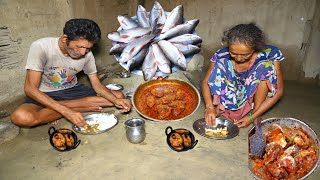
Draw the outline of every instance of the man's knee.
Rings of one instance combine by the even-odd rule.
[[[12,113],[10,117],[12,123],[18,126],[31,127],[32,127],[38,124],[36,120],[32,114],[30,113],[25,113],[20,111],[16,111]]]

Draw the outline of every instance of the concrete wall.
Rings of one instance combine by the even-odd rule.
[[[0,110],[7,109],[9,103],[21,98],[23,94],[23,87],[25,76],[25,63],[30,44],[35,40],[42,37],[53,36],[57,36],[61,34],[63,25],[71,16],[68,2],[64,0],[33,0],[29,1],[21,0],[0,0],[0,69]]]
[[[320,0],[270,0],[266,1],[262,0],[199,0],[195,1],[185,0],[158,0],[166,11],[170,11],[180,3],[184,8],[184,18],[189,19],[200,19],[200,23],[196,29],[197,33],[203,38],[202,52],[207,61],[215,51],[221,47],[221,37],[224,30],[238,23],[256,22],[266,33],[270,43],[279,47],[287,58],[283,61],[284,79],[304,81],[307,79],[319,85],[320,64],[318,58],[320,54],[319,48],[320,40],[320,14]],[[108,52],[111,47],[111,42],[106,38],[106,34],[118,28],[117,15],[134,14],[137,4],[142,4],[149,12],[153,4],[153,0],[58,0],[0,0],[0,84],[0,110],[7,107],[7,103],[11,102],[23,96],[23,85],[25,73],[24,68],[26,58],[30,44],[37,39],[48,36],[60,36],[64,25],[65,21],[73,17],[94,19],[102,29],[102,39],[93,51],[96,57],[98,68],[115,62],[114,56],[109,56]]]
[[[302,59],[304,63],[304,64],[303,68],[305,73],[305,77],[312,77],[310,78],[317,77],[315,78],[319,80],[320,70],[320,59],[319,61],[320,49],[320,1],[318,0],[317,0],[315,10],[316,8],[312,21],[310,21],[310,26],[309,24],[307,29],[306,27],[308,33],[310,32],[309,36],[306,36],[306,43],[305,45],[306,49],[306,53],[305,53],[303,58]],[[320,85],[320,83],[318,80],[318,85]]]

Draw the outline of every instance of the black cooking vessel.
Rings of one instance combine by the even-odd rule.
[[[195,138],[192,132],[186,129],[180,128],[173,130],[174,129],[170,126],[168,126],[165,131],[165,133],[167,136],[167,143],[170,148],[175,151],[180,152],[187,151],[194,148],[198,142],[198,140],[195,140]],[[191,146],[188,147],[188,146],[183,145],[183,149],[179,150],[178,150],[172,146],[170,142],[170,138],[173,133],[184,134],[180,132],[182,131],[186,131],[184,133],[189,135],[191,140]],[[167,131],[170,130],[170,132]]]
[[[77,148],[81,141],[82,140],[78,140],[76,133],[69,129],[61,128],[56,130],[52,125],[48,130],[49,137],[49,141],[53,148],[58,151],[63,152],[72,150]],[[72,136],[74,140],[74,145],[72,146],[68,146],[66,143],[66,148],[63,150],[59,149],[53,142],[53,138],[55,134],[56,134],[59,133],[63,135],[63,136],[67,135]]]

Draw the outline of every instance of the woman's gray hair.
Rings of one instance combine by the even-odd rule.
[[[240,44],[238,43],[244,44],[249,47],[253,49],[255,52],[259,52],[263,50],[265,45],[266,45],[265,40],[265,35],[261,29],[254,24],[256,23],[251,23],[247,24],[239,24],[231,28],[223,33],[224,34],[221,42],[225,42],[229,45],[234,44]]]

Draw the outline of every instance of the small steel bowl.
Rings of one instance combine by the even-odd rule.
[[[126,120],[124,124],[126,129],[126,136],[128,141],[134,144],[136,144],[140,143],[144,141],[146,137],[145,125],[145,121],[143,119],[137,118],[133,118],[133,119]]]

